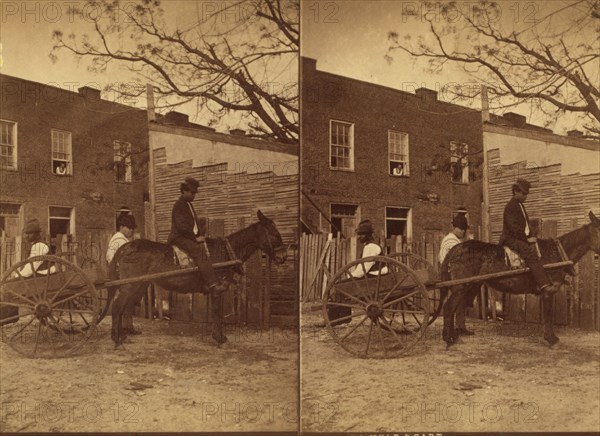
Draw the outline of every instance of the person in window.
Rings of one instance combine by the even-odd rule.
[[[508,247],[520,255],[524,260],[531,271],[540,291],[543,292],[553,293],[558,291],[559,287],[552,283],[539,258],[535,246],[537,240],[531,233],[528,216],[524,206],[526,200],[531,186],[531,183],[524,179],[518,179],[512,187],[513,196],[506,205],[503,216],[503,229],[501,238],[499,244]]]
[[[442,240],[440,244],[440,250],[438,256],[439,264],[443,264],[444,260],[451,249],[465,240],[468,227],[468,223],[466,217],[466,211],[462,211],[455,216],[452,223],[454,229],[446,235]],[[457,333],[461,335],[473,335],[474,332],[466,328],[466,302],[463,301],[456,312]]]
[[[226,289],[224,285],[220,283],[210,262],[206,260],[203,247],[200,243],[205,239],[200,234],[200,229],[192,203],[198,190],[199,182],[191,177],[187,177],[180,186],[181,197],[175,202],[172,211],[172,222],[171,231],[168,237],[168,243],[176,246],[187,253],[194,259],[195,263],[198,268],[203,280],[209,291],[219,293]]]
[[[49,254],[49,246],[45,243],[43,241],[41,237],[41,227],[39,221],[34,218],[27,221],[24,232],[26,236],[27,241],[31,246],[30,252],[28,258],[32,258],[37,256],[41,256]],[[44,275],[48,274],[46,262],[40,261],[37,261],[28,263],[22,267],[17,272],[13,273],[15,277],[32,277],[34,273]]]
[[[108,244],[106,255],[107,262],[110,263],[118,249],[125,244],[131,241],[133,237],[133,233],[136,225],[134,216],[128,213],[121,213],[116,221],[119,229],[112,237]],[[141,331],[135,328],[133,324],[133,307],[127,308],[123,314],[123,328],[126,333],[132,335],[136,335],[141,334]]]
[[[67,173],[67,167],[66,162],[61,162],[57,165],[56,170],[56,174],[61,175],[66,175]]]

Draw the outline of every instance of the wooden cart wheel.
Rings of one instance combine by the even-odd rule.
[[[94,285],[80,268],[67,260],[54,256],[46,255],[36,257],[17,263],[5,272],[0,282],[0,315],[0,320],[2,339],[18,352],[28,357],[64,357],[72,354],[83,346],[94,334],[100,313],[100,303]],[[46,268],[52,274],[44,274],[34,271],[33,276],[25,278],[18,272],[22,267],[31,266],[37,262],[44,262],[39,269]]]
[[[390,358],[404,355],[420,341],[425,331],[430,312],[430,303],[425,286],[417,275],[406,265],[395,259],[383,256],[374,256],[357,260],[348,264],[335,274],[327,286],[323,298],[323,314],[326,326],[336,342],[349,352],[362,358]],[[373,263],[383,273],[378,275],[366,274]],[[420,322],[403,322],[401,317],[405,319],[416,318]]]
[[[395,259],[405,265],[417,274],[428,290],[428,294],[430,302],[430,308],[434,309],[438,306],[440,301],[439,292],[435,287],[429,287],[428,284],[434,284],[437,277],[437,274],[432,264],[424,258],[416,254],[408,252],[396,252],[388,255],[388,257]],[[420,324],[421,320],[415,315],[408,316],[404,315],[399,321],[405,323],[416,322]],[[439,314],[439,311],[432,311],[432,313],[428,320],[428,326],[434,323]]]

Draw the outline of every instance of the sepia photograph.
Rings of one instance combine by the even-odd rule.
[[[420,2],[416,1],[305,1],[301,10],[300,90],[301,144],[300,270],[301,328],[300,373],[301,433],[418,434],[474,433],[600,431],[600,320],[599,291],[600,217],[599,2],[583,1]]]
[[[298,434],[298,315],[299,111],[298,78],[300,7],[297,0],[185,1],[157,0],[1,1],[0,153],[0,433],[127,432],[205,432]]]

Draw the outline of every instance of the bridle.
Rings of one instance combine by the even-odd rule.
[[[279,245],[277,248],[273,247],[271,240],[270,235],[266,227],[259,224],[259,226],[262,230],[267,241],[268,247],[268,251],[267,253],[271,259],[278,263],[284,263],[287,256],[285,255],[278,259],[277,252],[284,251],[286,255],[289,247],[287,247],[283,244]]]

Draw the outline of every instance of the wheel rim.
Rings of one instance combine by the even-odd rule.
[[[0,316],[2,340],[19,353],[29,357],[61,357],[71,355],[82,347],[94,334],[100,312],[100,303],[94,285],[80,268],[68,261],[55,256],[40,256],[14,264],[4,275],[0,283],[0,311],[4,314],[12,312],[9,316]],[[31,278],[24,278],[18,274],[16,278],[11,278],[22,266],[43,260],[54,273],[45,276],[36,271]]]
[[[336,342],[349,352],[362,358],[392,358],[404,355],[420,341],[425,331],[430,311],[430,306],[426,288],[417,276],[405,265],[390,257],[376,256],[351,262],[336,274],[329,283],[323,297],[323,314],[327,328]],[[352,271],[366,271],[368,262],[378,262],[381,268],[387,268],[387,274],[372,277],[348,278],[348,273]],[[420,322],[409,321],[410,316]]]

